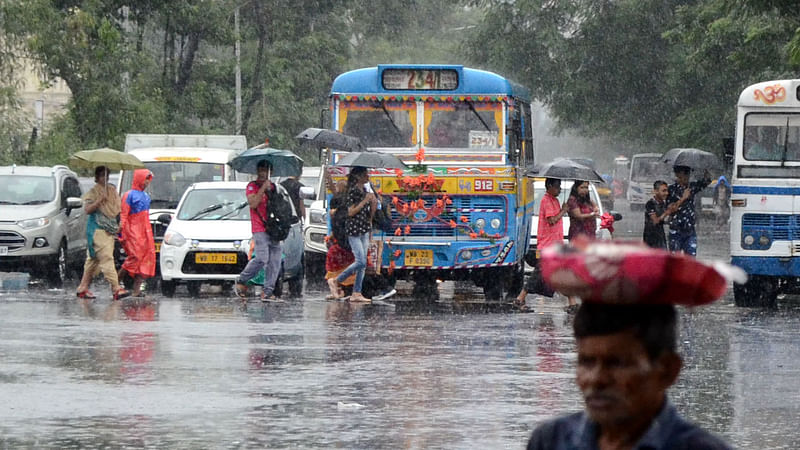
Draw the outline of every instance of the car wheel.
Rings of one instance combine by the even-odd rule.
[[[161,292],[163,296],[170,297],[174,297],[177,285],[175,281],[171,280],[162,280],[160,284]]]
[[[48,266],[47,275],[48,282],[54,287],[61,287],[67,278],[67,258],[66,243],[62,240],[60,245],[58,251]]]
[[[187,288],[190,295],[190,296],[194,297],[198,297],[200,295],[202,282],[198,281],[188,281],[187,284]]]

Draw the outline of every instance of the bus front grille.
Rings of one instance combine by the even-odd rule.
[[[394,226],[401,228],[404,236],[417,237],[451,238],[465,235],[466,225],[471,225],[480,217],[484,217],[487,213],[504,214],[507,209],[506,197],[500,196],[463,196],[455,195],[449,197],[452,201],[438,217],[421,222],[424,213],[420,212],[416,215],[418,221],[414,221],[400,215],[396,208],[392,207],[392,221]],[[439,196],[423,196],[427,208],[431,207]],[[404,202],[411,201],[405,196],[397,196]],[[454,221],[459,227],[453,228],[449,222]],[[410,233],[405,233],[405,226],[410,226]]]

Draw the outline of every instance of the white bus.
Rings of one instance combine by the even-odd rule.
[[[741,93],[738,104],[732,185],[730,230],[732,263],[744,269],[750,275],[747,284],[734,284],[734,297],[736,306],[759,306],[774,307],[779,293],[798,292],[800,269],[800,79],[761,82],[748,87]]]

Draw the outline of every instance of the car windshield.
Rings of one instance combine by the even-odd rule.
[[[153,173],[153,180],[146,190],[151,195],[151,208],[165,208],[170,209],[175,208],[186,189],[193,183],[209,181],[222,181],[224,176],[224,164],[203,163],[195,162],[159,162],[145,162],[145,166]],[[121,183],[121,193],[131,189],[133,171],[125,171]]]
[[[250,209],[247,203],[244,190],[240,189],[195,189],[187,193],[177,215],[178,220],[250,220]]]
[[[49,203],[55,199],[55,189],[54,178],[49,176],[31,176],[9,175],[2,175],[0,178],[0,204],[25,205],[32,205]]]

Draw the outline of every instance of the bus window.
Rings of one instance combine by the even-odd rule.
[[[341,126],[342,132],[347,135],[359,137],[366,147],[409,147],[415,144],[412,139],[414,129],[413,123],[416,119],[412,115],[415,111],[415,104],[411,102],[402,103],[394,102],[354,102],[350,104],[342,104],[342,118],[344,122]]]
[[[425,107],[431,112],[426,115],[426,123],[430,117],[427,129],[427,143],[430,147],[447,148],[495,149],[502,145],[498,140],[498,131],[500,127],[498,122],[502,120],[500,104],[496,103],[473,103],[472,109],[468,103],[434,103]]]
[[[785,155],[785,161],[800,161],[800,117],[784,115],[750,114],[745,119],[743,150],[744,159],[752,160],[779,161],[784,158],[784,145],[786,150]],[[787,123],[789,126],[787,131]]]

